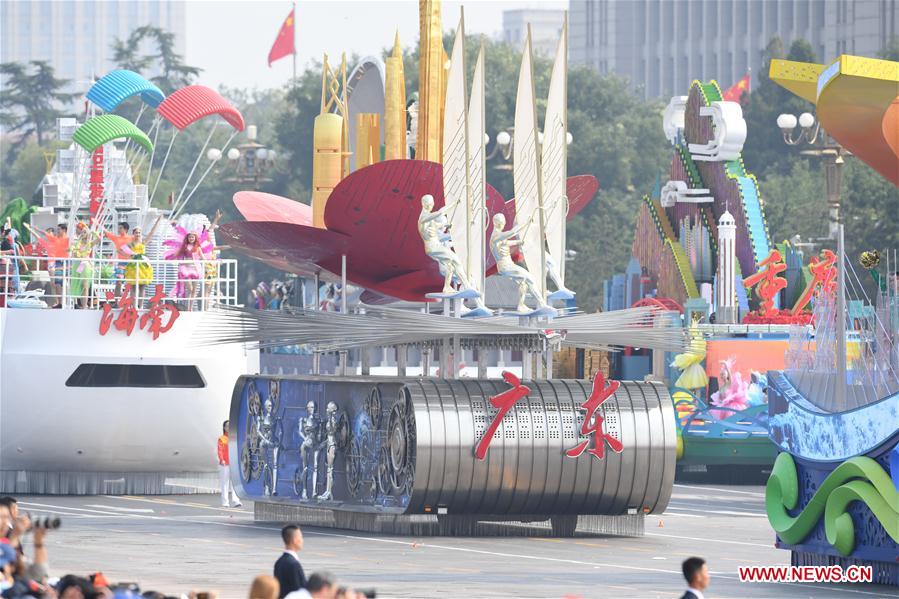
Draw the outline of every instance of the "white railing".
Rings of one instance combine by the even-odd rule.
[[[180,303],[183,310],[206,310],[216,304],[237,305],[237,261],[232,259],[200,260],[120,260],[112,258],[57,258],[17,256],[18,272],[11,256],[0,257],[0,306],[27,308],[98,309],[108,302],[119,303],[128,290],[136,308],[146,308],[160,285],[164,301]]]

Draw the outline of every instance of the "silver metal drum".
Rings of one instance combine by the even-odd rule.
[[[673,406],[665,385],[654,383],[622,382],[615,394],[600,407],[606,431],[623,443],[621,454],[606,448],[602,460],[586,452],[574,459],[565,453],[581,441],[580,430],[585,413],[581,406],[591,393],[591,381],[571,380],[525,381],[532,392],[507,413],[495,434],[484,461],[475,459],[474,450],[497,411],[488,399],[510,387],[502,380],[454,380],[420,379],[404,384],[414,407],[416,435],[416,460],[413,490],[407,513],[417,513],[444,508],[451,514],[557,515],[572,514],[624,515],[630,509],[660,514],[667,506],[674,482],[676,435]]]

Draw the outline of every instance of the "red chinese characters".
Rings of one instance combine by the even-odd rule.
[[[139,328],[152,334],[155,341],[161,334],[170,330],[180,314],[178,310],[174,305],[161,303],[164,298],[162,285],[156,285],[155,295],[150,300],[149,310],[141,316],[134,304],[131,285],[126,283],[122,296],[119,300],[119,312],[117,316],[113,311],[112,303],[116,300],[113,292],[106,292],[107,303],[103,305],[99,329],[100,335],[105,335],[111,326],[123,331],[130,336],[135,326],[139,322]]]
[[[743,280],[743,285],[748,288],[755,286],[755,291],[761,302],[759,312],[762,316],[776,312],[774,308],[774,299],[779,292],[787,286],[787,281],[777,274],[784,272],[787,268],[779,251],[774,249],[766,259],[759,263],[759,271]]]
[[[803,310],[811,300],[816,289],[820,288],[821,292],[828,293],[832,292],[836,287],[837,267],[835,266],[837,258],[835,254],[830,250],[824,249],[821,258],[813,257],[809,265],[809,270],[813,277],[792,309],[793,314],[797,314]]]
[[[114,293],[110,291],[106,292],[107,303],[103,305],[99,331],[101,335],[105,335],[109,331],[110,325],[114,325],[116,329],[123,331],[130,336],[138,319],[138,312],[134,305],[134,299],[131,294],[131,285],[127,284],[124,289],[123,294],[119,301],[119,315],[113,320],[115,315],[112,311],[112,303],[115,299]]]
[[[517,401],[527,396],[530,392],[530,388],[522,384],[519,378],[510,372],[504,371],[501,376],[512,388],[489,398],[491,404],[499,410],[485,433],[476,446],[475,455],[477,459],[481,460],[485,459],[487,451],[495,433],[503,419],[510,409],[515,405]]]
[[[586,439],[573,448],[566,451],[567,456],[576,458],[580,456],[585,450],[599,460],[604,457],[606,443],[613,452],[621,453],[623,449],[623,444],[604,430],[604,417],[596,411],[607,399],[613,395],[620,385],[620,381],[610,381],[608,385],[602,373],[597,373],[593,381],[592,391],[587,400],[581,406],[586,412],[580,431],[581,436],[592,436],[593,445],[588,449],[591,439]]]

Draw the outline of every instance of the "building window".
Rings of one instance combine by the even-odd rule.
[[[723,35],[728,36],[733,34],[733,2],[725,2],[723,5],[721,29]]]
[[[740,22],[739,28],[740,33],[745,34],[749,32],[749,4],[744,0],[737,17]],[[753,2],[752,7],[752,23],[754,27],[760,27],[762,23],[762,2]]]
[[[66,387],[124,387],[147,388],[205,388],[206,383],[196,366],[190,365],[155,365],[133,364],[107,364],[88,363],[79,365],[66,382]]]
[[[753,2],[751,5],[753,32],[762,29],[764,23],[763,18],[763,11],[765,4],[764,2]],[[773,34],[773,32],[768,31],[764,31],[765,44]]]
[[[797,4],[796,11],[797,29],[797,33],[801,34],[809,27],[810,19],[809,15],[810,5],[809,0],[800,0]]]
[[[742,0],[739,4],[736,11],[737,27],[738,34],[748,34],[749,12],[749,7],[746,0]]]
[[[781,11],[780,24],[782,32],[793,32],[794,23],[793,16],[794,4],[789,2],[781,3]]]
[[[816,2],[814,5],[814,27],[823,27],[825,24],[825,2]]]
[[[765,4],[767,16],[767,30],[773,34],[778,31],[778,25],[777,2],[767,2]]]

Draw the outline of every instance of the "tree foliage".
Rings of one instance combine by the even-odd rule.
[[[0,73],[6,80],[0,94],[0,123],[5,129],[18,135],[18,139],[13,144],[13,149],[18,149],[30,138],[34,137],[39,145],[43,145],[47,136],[53,129],[57,117],[64,116],[60,108],[73,100],[76,95],[62,91],[69,81],[55,77],[55,70],[47,61],[35,60],[26,64],[10,62],[0,64]],[[7,159],[14,159],[16,151],[7,155]]]
[[[155,73],[148,78],[167,95],[179,88],[190,85],[203,69],[185,64],[182,56],[175,51],[175,35],[156,26],[146,25],[133,30],[125,41],[117,38],[112,43],[113,55],[112,60],[120,68],[144,74],[148,72]],[[149,54],[142,53],[147,41],[152,42],[156,51]]]

